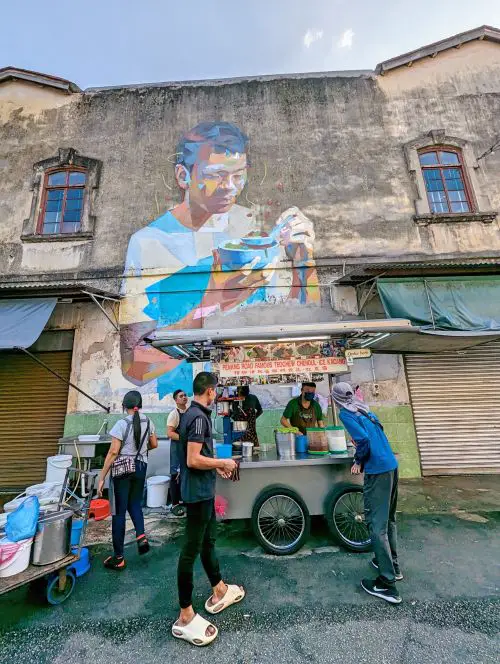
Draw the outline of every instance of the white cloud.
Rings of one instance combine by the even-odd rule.
[[[337,48],[346,48],[350,49],[353,43],[353,39],[355,35],[354,31],[350,28],[347,28],[342,34],[339,39],[337,43]]]
[[[306,48],[308,48],[315,42],[322,39],[323,35],[323,30],[318,30],[308,29],[303,38],[303,42]]]

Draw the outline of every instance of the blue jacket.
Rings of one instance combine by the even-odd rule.
[[[392,451],[390,444],[376,415],[370,412],[366,415],[359,413],[355,413],[342,407],[339,414],[341,421],[356,445],[355,462],[360,465],[365,474],[379,474],[395,470],[398,466],[398,462]]]

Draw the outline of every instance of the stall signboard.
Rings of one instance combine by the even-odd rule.
[[[213,369],[219,376],[221,380],[235,378],[247,378],[260,383],[291,383],[314,379],[316,375],[340,373],[348,371],[342,343],[303,342],[272,344],[256,344],[220,349],[217,357],[213,357]]]

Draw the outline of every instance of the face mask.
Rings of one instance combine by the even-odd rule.
[[[304,396],[305,400],[309,401],[313,401],[315,396],[314,393],[308,392],[304,394]]]

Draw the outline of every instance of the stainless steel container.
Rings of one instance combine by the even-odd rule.
[[[291,459],[295,458],[296,454],[295,445],[295,433],[281,433],[275,430],[275,440],[276,444],[277,454],[280,459]]]
[[[217,415],[220,416],[225,416],[229,415],[230,411],[230,403],[228,402],[220,401],[218,402],[217,403]]]
[[[33,546],[32,564],[36,565],[47,565],[58,561],[64,558],[70,553],[71,541],[71,532],[73,512],[70,509],[48,514],[39,519],[37,530]]]
[[[234,421],[233,424],[233,431],[238,432],[243,432],[247,430],[248,424],[246,421]]]

